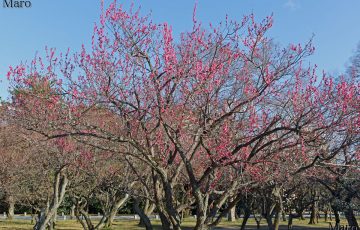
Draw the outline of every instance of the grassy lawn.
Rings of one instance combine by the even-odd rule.
[[[33,226],[32,226],[28,220],[16,220],[10,221],[4,220],[0,220],[0,229],[17,230],[31,230]],[[308,225],[308,220],[303,220],[293,219],[293,229],[295,230],[314,229],[312,230],[321,229],[329,229],[329,222],[325,222],[323,219],[319,221],[319,223],[315,225]],[[113,227],[110,229],[117,230],[140,230],[145,229],[137,226],[138,220],[121,220],[115,222]],[[82,230],[81,225],[74,220],[67,220],[65,221],[57,221],[57,229],[62,230]],[[235,222],[231,222],[223,221],[216,229],[220,230],[233,229],[239,229],[241,222],[241,218]],[[185,219],[183,223],[184,229],[188,230],[192,229],[195,223],[193,219]],[[256,229],[256,225],[254,220],[250,218],[246,229]],[[152,220],[155,226],[154,229],[158,230],[162,229],[159,221]],[[287,222],[281,222],[281,229],[287,229]],[[266,223],[263,220],[261,229],[267,229]],[[345,219],[341,224],[346,224]]]

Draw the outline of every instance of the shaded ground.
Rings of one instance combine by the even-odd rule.
[[[31,230],[33,226],[28,220],[13,220],[15,221],[0,220],[0,230]],[[308,220],[300,221],[298,220],[294,221],[294,225],[293,230],[307,230],[305,229],[314,230],[322,230],[329,229],[329,223],[322,221],[316,225],[307,225]],[[119,220],[114,223],[112,230],[142,230],[145,229],[137,226],[139,220]],[[81,225],[74,220],[68,220],[64,221],[57,221],[57,230],[82,230]],[[218,227],[214,228],[214,230],[231,230],[240,228],[241,220],[234,222],[229,222],[225,221]],[[189,230],[193,229],[194,223],[194,219],[186,219],[183,224],[185,230]],[[256,226],[252,219],[246,229],[251,230],[255,230]],[[160,221],[154,221],[154,230],[161,230]],[[286,222],[282,222],[280,229],[283,230],[287,230]],[[266,230],[267,226],[263,224],[260,229],[262,230]]]

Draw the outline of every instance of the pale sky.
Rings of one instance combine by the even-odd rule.
[[[190,30],[192,25],[192,15],[194,4],[198,1],[197,18],[205,24],[220,22],[228,14],[230,18],[240,20],[245,15],[253,13],[258,21],[269,15],[274,14],[274,25],[268,34],[277,42],[285,46],[289,43],[304,43],[314,34],[315,55],[308,59],[310,63],[319,65],[319,71],[324,70],[332,74],[339,74],[344,71],[345,66],[360,40],[360,31],[359,27],[360,21],[360,0],[354,0],[237,0],[149,0],[134,0],[135,6],[141,6],[142,11],[145,15],[151,11],[153,20],[158,23],[167,22],[173,27],[175,36],[183,31]],[[0,96],[4,99],[8,98],[6,74],[10,65],[15,65],[23,61],[32,59],[37,51],[42,52],[45,46],[56,47],[58,51],[66,51],[69,46],[73,52],[79,50],[82,44],[89,47],[94,24],[98,19],[100,11],[100,1],[96,0],[31,0],[32,8],[16,9],[4,8],[2,3],[0,9],[0,25],[1,31],[0,46]],[[121,1],[116,2],[128,5],[130,1]],[[105,0],[106,4],[110,4],[110,0]]]

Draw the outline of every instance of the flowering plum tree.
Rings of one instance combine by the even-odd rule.
[[[283,48],[277,46],[265,34],[272,25],[272,17],[268,17],[258,24],[253,15],[246,16],[239,22],[228,19],[216,25],[211,24],[207,27],[197,20],[195,6],[192,31],[181,33],[180,38],[174,39],[171,25],[153,23],[149,16],[141,16],[139,11],[132,7],[127,11],[115,1],[101,14],[99,23],[95,26],[90,51],[83,46],[80,52],[73,55],[69,53],[56,55],[54,49],[47,50],[46,59],[36,57],[28,66],[23,64],[10,68],[8,76],[17,95],[13,102],[20,106],[17,115],[26,127],[51,139],[69,137],[102,150],[116,152],[139,160],[151,170],[154,200],[164,229],[181,229],[181,214],[185,204],[177,200],[178,183],[186,184],[186,192],[191,198],[197,217],[195,229],[207,229],[217,224],[226,213],[235,206],[242,196],[238,191],[251,183],[262,183],[274,179],[281,171],[268,174],[267,169],[277,169],[273,164],[295,159],[300,163],[285,173],[299,173],[323,160],[332,158],[342,149],[349,144],[347,135],[338,135],[340,145],[329,146],[330,151],[323,151],[313,146],[324,146],[325,130],[329,133],[334,124],[341,124],[348,113],[347,104],[358,88],[344,84],[334,85],[331,79],[325,77],[321,83],[317,83],[316,68],[304,65],[304,59],[315,51],[311,41],[303,45],[292,44]],[[270,228],[279,228],[276,224]],[[25,101],[28,106],[21,105]]]
[[[21,178],[28,159],[26,148],[29,148],[29,143],[27,140],[27,132],[19,127],[13,124],[9,118],[10,109],[8,103],[2,103],[0,106],[0,152],[1,156],[0,171],[0,191],[2,195],[2,199],[5,201],[7,208],[7,218],[12,219],[14,215],[14,210],[16,202],[21,200],[25,195],[21,188]]]

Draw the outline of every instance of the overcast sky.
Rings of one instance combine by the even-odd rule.
[[[308,59],[311,63],[319,65],[319,71],[324,70],[332,74],[338,74],[344,71],[345,66],[360,40],[360,0],[354,0],[216,0],[198,0],[197,18],[206,24],[218,22],[224,19],[227,13],[230,18],[240,20],[245,15],[253,13],[258,21],[269,15],[274,14],[274,25],[269,34],[277,42],[283,45],[290,43],[304,43],[315,34],[314,41],[316,49],[315,55]],[[31,60],[37,51],[43,51],[45,46],[56,47],[58,51],[65,51],[69,47],[74,51],[79,50],[82,44],[89,47],[94,24],[98,19],[100,11],[100,1],[96,0],[31,0],[32,8],[16,9],[4,8],[1,0],[0,13],[0,26],[1,30],[0,43],[0,96],[4,99],[8,98],[6,74],[10,65],[15,65],[22,61]],[[134,0],[135,6],[141,6],[143,14],[151,12],[153,20],[158,23],[167,22],[172,25],[175,35],[183,31],[191,29],[193,8],[196,0],[148,0],[138,1]],[[130,1],[121,1],[117,2],[128,5]],[[105,0],[106,5],[111,1]]]

